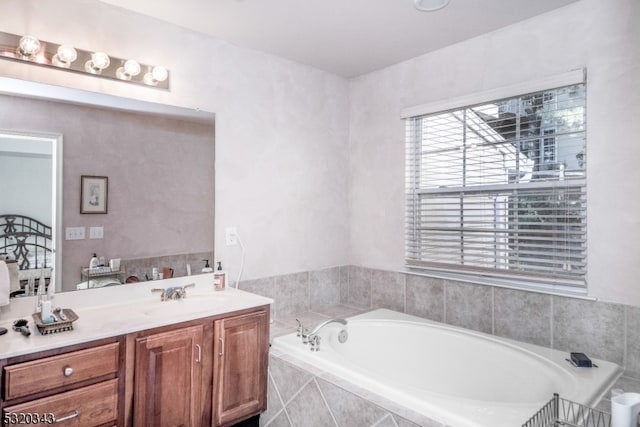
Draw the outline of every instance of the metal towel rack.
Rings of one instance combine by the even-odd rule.
[[[527,421],[522,427],[611,427],[611,417],[608,413],[568,400],[561,398],[556,392],[552,399]]]

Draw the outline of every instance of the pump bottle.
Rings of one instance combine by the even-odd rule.
[[[217,291],[224,290],[226,287],[226,283],[227,273],[223,271],[222,270],[221,260],[217,263],[217,269],[214,273],[214,289]]]
[[[205,265],[203,269],[202,268],[202,273],[209,273],[213,272],[213,268],[209,266],[209,260],[206,259],[202,261],[206,262],[205,263]]]

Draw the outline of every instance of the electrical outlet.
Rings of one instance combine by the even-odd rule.
[[[100,227],[90,227],[89,232],[89,238],[92,239],[102,239],[104,236],[104,230],[102,226],[98,226]]]
[[[66,227],[65,230],[65,239],[68,240],[80,240],[85,239],[85,227]]]
[[[237,245],[237,231],[236,227],[227,227],[225,231],[226,243],[227,246]]]

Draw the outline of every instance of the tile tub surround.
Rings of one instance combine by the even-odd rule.
[[[268,409],[260,417],[260,426],[287,427],[305,425],[343,427],[360,426],[385,427],[442,426],[437,423],[381,397],[290,356],[271,350],[268,389]],[[300,319],[305,326],[312,327],[328,319],[338,317],[348,317],[370,310],[342,304],[334,306],[324,306],[322,310],[305,312],[274,321],[271,326],[271,337],[295,332],[297,325],[296,318]],[[640,392],[640,379],[624,375],[611,388],[617,388],[629,392]],[[610,413],[611,404],[608,391],[595,408]]]
[[[239,284],[238,288],[274,299],[272,307],[274,334],[295,327],[295,316],[306,315],[313,321],[324,308],[341,304],[356,312],[376,308],[386,308],[453,325],[565,351],[581,351],[592,357],[612,361],[624,367],[626,376],[640,379],[640,341],[637,336],[640,325],[640,307],[580,299],[455,281],[356,266],[338,266],[319,270],[244,281]]]
[[[358,387],[340,380],[332,375],[281,354],[271,351],[269,364],[268,409],[260,416],[260,425],[274,427],[312,426],[323,427],[351,427],[355,426],[370,427],[443,427],[442,425],[389,402]]]
[[[613,387],[629,392],[640,392],[640,341],[636,338],[640,325],[640,307],[627,306],[461,282],[355,266],[340,266],[295,275],[297,285],[291,286],[292,275],[271,277],[241,282],[238,288],[276,299],[271,309],[275,313],[271,327],[271,337],[294,332],[297,326],[296,317],[306,326],[312,327],[330,318],[351,316],[375,308],[391,308],[428,319],[481,331],[516,340],[567,351],[577,348],[593,357],[612,360],[627,369]],[[331,426],[354,425],[382,427],[406,427],[432,424],[385,402],[363,390],[316,371],[307,365],[272,354],[269,378],[269,409],[260,417],[261,426],[327,425]],[[332,391],[342,396],[342,402],[359,402],[346,406],[333,407]],[[382,416],[376,420],[364,417],[362,407],[373,407],[372,412]],[[610,413],[608,392],[596,407]],[[297,314],[290,309],[296,305],[310,308]],[[303,424],[310,412],[314,414],[314,424]],[[295,287],[296,293],[288,294],[281,290]],[[303,298],[301,302],[293,303],[290,298]],[[308,398],[308,402],[297,401],[296,397]],[[346,419],[354,424],[340,424]]]

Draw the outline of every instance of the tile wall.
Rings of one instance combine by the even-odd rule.
[[[143,258],[129,259],[121,259],[121,271],[125,271],[125,277],[136,276],[141,281],[146,281],[145,275],[151,279],[153,268],[157,268],[162,272],[163,268],[172,268],[174,271],[174,277],[181,277],[187,275],[187,265],[190,265],[192,274],[199,273],[203,267],[205,258],[210,260],[210,266],[214,268],[213,261],[213,252],[201,252],[197,253],[192,253]]]

